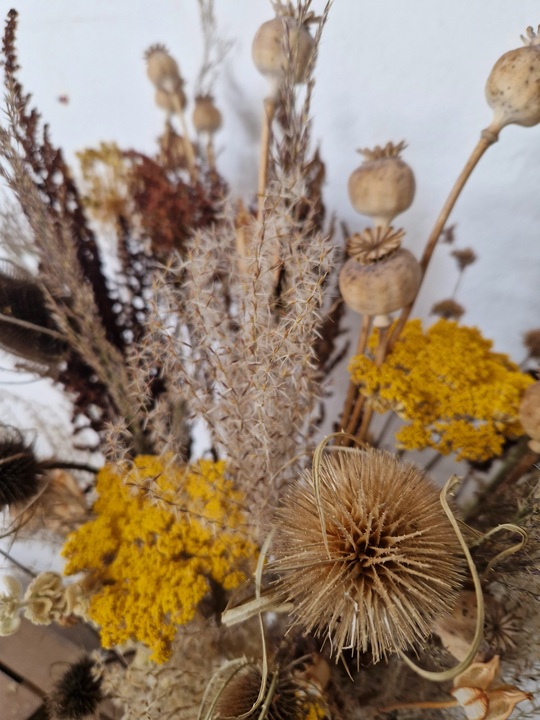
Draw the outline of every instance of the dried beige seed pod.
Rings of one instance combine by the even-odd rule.
[[[183,111],[187,104],[187,99],[182,84],[179,84],[175,93],[171,93],[159,88],[156,89],[155,96],[155,102],[158,107],[166,112],[169,117],[178,112],[179,106]]]
[[[285,601],[293,603],[293,615],[298,623],[309,632],[327,637],[337,657],[348,647],[357,653],[371,651],[375,663],[388,654],[425,638],[433,629],[436,620],[453,606],[461,579],[458,541],[439,501],[439,494],[424,472],[414,466],[400,463],[389,453],[370,448],[363,451],[343,452],[323,456],[318,473],[320,506],[309,474],[289,491],[277,516],[275,568],[280,576],[277,587]]]
[[[406,147],[403,141],[396,145],[389,143],[383,147],[378,146],[373,149],[364,149],[359,151],[365,158],[364,162],[351,174],[348,184],[349,197],[354,208],[360,213],[373,218],[376,224],[385,226],[390,224],[394,217],[408,209],[413,201],[415,193],[415,179],[411,167],[401,159],[400,153]]]
[[[206,133],[213,134],[222,127],[222,114],[215,105],[212,97],[208,95],[204,96],[197,96],[195,99],[195,104],[192,118],[195,129],[198,133]]]
[[[272,94],[276,91],[286,71],[288,62],[294,62],[294,83],[301,83],[305,81],[308,67],[314,48],[314,41],[307,27],[293,17],[287,16],[278,16],[262,24],[255,35],[252,46],[252,59],[259,72],[265,76],[271,84]],[[290,47],[290,57],[286,57],[286,47]]]
[[[344,264],[339,275],[339,285],[341,293],[345,302],[350,309],[365,315],[385,315],[406,306],[414,299],[421,280],[421,271],[419,263],[411,252],[403,248],[399,248],[379,261],[368,264],[362,264],[351,257]]]
[[[489,76],[486,86],[486,97],[489,105],[494,111],[494,117],[489,129],[496,133],[509,124],[515,124],[523,126],[534,126],[540,122],[540,36],[529,26],[526,33],[526,37],[521,36],[526,46],[505,53],[496,63]]]
[[[156,88],[171,94],[175,94],[182,87],[183,82],[178,65],[165,46],[160,44],[152,45],[146,52],[145,57],[147,64],[147,75]]]
[[[535,452],[540,453],[540,380],[526,389],[522,398],[519,411],[519,419],[525,431],[531,438],[528,446]]]
[[[396,231],[391,227],[385,228],[378,227],[374,228],[367,228],[361,233],[354,233],[347,241],[347,254],[355,260],[362,264],[370,264],[380,260],[399,248],[405,233],[401,229]]]

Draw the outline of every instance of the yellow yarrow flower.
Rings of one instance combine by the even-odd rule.
[[[183,469],[170,464],[167,459],[151,456],[140,456],[135,459],[133,467],[125,476],[120,476],[108,465],[98,473],[96,489],[99,496],[94,506],[95,518],[68,536],[62,553],[67,559],[65,575],[90,571],[100,583],[100,589],[91,597],[88,615],[99,626],[103,645],[109,647],[131,640],[141,641],[152,649],[152,659],[161,663],[168,659],[177,627],[193,619],[198,605],[209,589],[210,578],[228,591],[245,580],[244,566],[253,560],[258,550],[249,538],[240,506],[242,497],[226,476],[224,462],[202,461]]]
[[[376,409],[392,409],[408,423],[395,434],[399,446],[405,449],[419,449],[430,447],[445,455],[456,451],[457,458],[480,462],[500,454],[506,439],[519,437],[524,432],[518,418],[519,404],[524,391],[534,381],[519,369],[505,354],[492,352],[492,342],[483,338],[478,329],[459,325],[453,321],[441,319],[424,332],[420,320],[409,321],[397,343],[380,368],[376,367],[373,356],[377,341],[377,332],[371,336],[368,355],[354,357],[349,368],[353,381],[359,385],[360,392],[370,399]]]

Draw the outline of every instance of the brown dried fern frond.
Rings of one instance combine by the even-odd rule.
[[[458,541],[439,501],[438,492],[423,472],[411,465],[402,465],[389,453],[368,448],[364,451],[341,452],[336,456],[325,456],[320,467],[320,514],[310,475],[289,492],[278,512],[276,536],[277,542],[275,568],[281,576],[278,586],[284,599],[293,603],[295,621],[308,631],[327,638],[337,658],[347,648],[358,654],[371,650],[375,663],[390,653],[425,639],[432,630],[434,621],[451,608],[461,581]],[[321,515],[326,526],[321,530]]]

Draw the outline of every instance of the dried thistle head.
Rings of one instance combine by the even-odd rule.
[[[389,453],[373,449],[324,456],[319,469],[320,505],[316,498],[310,475],[290,491],[278,513],[277,530],[276,569],[280,575],[279,586],[285,599],[293,603],[296,622],[310,632],[327,637],[337,658],[346,648],[358,653],[371,649],[375,663],[392,651],[405,648],[424,638],[432,631],[434,622],[452,606],[461,581],[458,541],[440,504],[437,491],[423,472],[414,466],[400,463]],[[319,509],[324,517],[324,536]]]
[[[362,265],[370,264],[378,261],[387,256],[400,247],[405,233],[400,229],[396,231],[391,227],[385,228],[379,226],[374,228],[367,228],[361,233],[356,233],[349,237],[347,241],[347,254]]]
[[[102,698],[101,687],[101,682],[97,675],[94,662],[88,657],[84,657],[72,664],[56,684],[47,702],[49,713],[52,720],[81,720],[93,716]]]
[[[260,666],[254,663],[249,663],[233,675],[229,680],[220,696],[217,706],[216,720],[223,718],[259,718],[261,710],[261,704],[252,712],[250,712],[258,700],[262,682],[262,672]],[[275,668],[273,672],[269,672],[264,691],[264,702],[267,708],[267,712],[265,716],[268,720],[295,720],[303,716],[302,712],[304,703],[299,684],[288,670]]]
[[[468,266],[472,264],[476,261],[477,257],[475,252],[470,248],[465,248],[460,250],[458,249],[452,251],[451,255],[456,259],[458,266],[459,270],[462,271]]]
[[[40,464],[34,453],[32,446],[26,441],[18,430],[9,426],[0,426],[0,510],[6,506],[25,503],[37,494],[40,488],[41,480],[41,471]]]
[[[451,298],[433,304],[430,312],[432,315],[436,315],[447,320],[459,320],[465,312],[465,308],[460,304]]]

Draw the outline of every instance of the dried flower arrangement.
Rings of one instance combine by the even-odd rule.
[[[109,143],[80,152],[80,190],[19,82],[15,43],[17,12],[9,11],[2,43],[6,118],[0,129],[0,175],[15,197],[24,220],[4,222],[0,290],[0,347],[26,371],[49,378],[71,398],[73,437],[92,438],[93,463],[39,457],[27,432],[4,421],[0,427],[0,502],[8,536],[44,529],[61,537],[69,584],[56,572],[40,572],[24,587],[16,576],[6,576],[0,599],[0,636],[17,632],[23,615],[33,623],[84,622],[99,630],[103,650],[69,667],[45,704],[50,720],[94,718],[104,697],[116,702],[124,720],[190,719],[347,720],[444,716],[488,720],[537,716],[540,627],[540,382],[536,380],[540,330],[526,333],[527,356],[521,367],[496,351],[478,329],[460,324],[464,309],[455,298],[464,270],[477,259],[472,248],[458,248],[448,218],[470,174],[505,126],[540,124],[540,37],[529,27],[522,48],[505,53],[489,75],[485,94],[494,113],[436,221],[419,262],[403,244],[406,232],[392,224],[415,200],[415,174],[403,158],[405,142],[361,150],[364,160],[348,180],[353,209],[371,219],[374,226],[346,235],[346,255],[336,251],[335,223],[326,223],[322,194],[325,166],[310,140],[310,113],[319,44],[331,10],[331,2],[316,16],[309,0],[272,3],[275,17],[262,25],[253,40],[253,62],[270,83],[263,108],[258,183],[251,206],[237,201],[220,172],[214,137],[224,122],[213,93],[217,70],[228,48],[217,32],[213,0],[199,0],[205,55],[192,99],[176,59],[159,43],[145,52],[146,70],[166,122],[155,157]],[[448,242],[459,273],[453,295],[432,305],[438,320],[426,328],[410,315],[438,241]],[[345,307],[362,315],[357,348],[349,364],[350,384],[334,433],[320,437],[331,371],[347,351],[339,339]],[[448,453],[464,463],[465,475],[438,488],[428,474]],[[107,266],[97,233],[106,231],[115,237],[114,274]],[[428,448],[431,460],[419,467],[403,455]],[[191,99],[196,142],[186,116]],[[387,416],[376,437],[374,414]],[[193,447],[201,433],[208,457]]]

